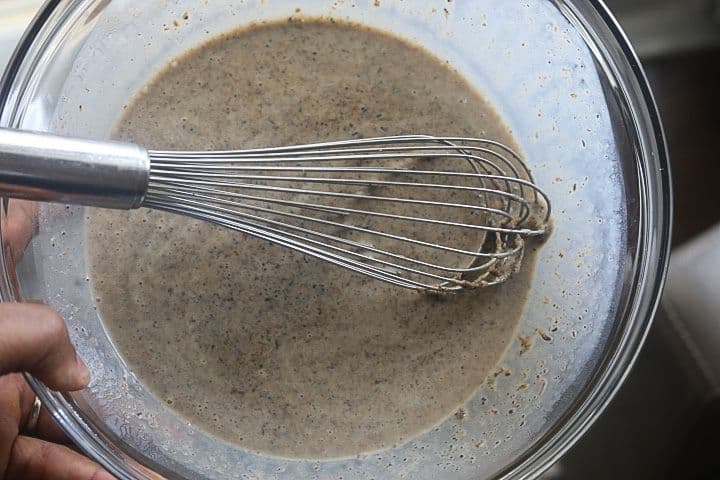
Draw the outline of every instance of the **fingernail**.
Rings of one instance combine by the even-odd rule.
[[[82,386],[83,388],[87,386],[90,382],[90,372],[88,368],[82,359],[76,354],[76,361],[78,369],[76,373],[78,381]]]

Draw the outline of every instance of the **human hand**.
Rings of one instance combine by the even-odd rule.
[[[30,303],[0,303],[0,479],[109,480],[113,478],[98,465],[64,445],[68,441],[44,408],[40,411],[35,425],[29,425],[35,400],[35,395],[19,372],[28,371],[52,389],[62,391],[75,391],[86,387],[90,378],[88,369],[77,355],[71,343],[63,320],[58,313],[45,305]],[[7,254],[17,259],[32,235],[36,209],[35,204],[20,201],[14,209],[11,201],[3,237]]]

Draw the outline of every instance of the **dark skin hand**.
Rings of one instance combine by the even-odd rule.
[[[63,319],[52,309],[42,304],[30,303],[0,303],[0,479],[13,480],[51,479],[56,480],[110,480],[114,478],[95,463],[64,445],[68,440],[45,410],[41,410],[33,437],[23,432],[31,414],[35,395],[19,372],[29,372],[52,389],[59,391],[77,391],[86,387],[90,379],[90,373],[72,346]],[[32,235],[36,204],[12,200],[10,204],[3,240],[8,252],[18,260]]]

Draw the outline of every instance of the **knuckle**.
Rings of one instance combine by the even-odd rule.
[[[87,480],[103,480],[107,478],[107,474],[105,472],[101,467],[97,467],[92,473],[89,479]]]
[[[66,338],[67,334],[66,324],[60,314],[53,310],[48,307],[44,307],[48,310],[45,315],[45,321],[47,332],[49,336],[54,339],[62,339]]]
[[[11,317],[13,312],[16,307],[14,303],[8,302],[0,302],[0,319],[6,319],[9,317]]]

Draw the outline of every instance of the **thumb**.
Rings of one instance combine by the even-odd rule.
[[[25,371],[42,380],[50,389],[68,391],[80,390],[88,385],[90,377],[88,369],[77,355],[70,341],[64,321],[57,312],[45,305],[28,303],[0,303],[0,376],[8,373]]]

